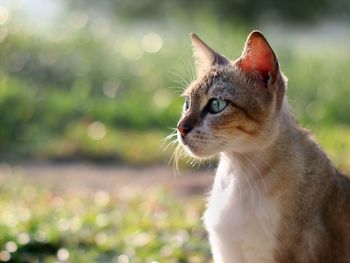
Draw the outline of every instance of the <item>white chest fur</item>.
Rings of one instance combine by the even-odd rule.
[[[265,193],[266,187],[261,180],[252,180],[249,173],[256,173],[256,169],[235,170],[232,166],[224,162],[220,162],[206,212],[204,215],[204,222],[208,232],[212,251],[214,257],[215,263],[247,263],[274,262],[273,257],[274,250],[276,243],[275,235],[279,219],[277,204],[268,198]]]

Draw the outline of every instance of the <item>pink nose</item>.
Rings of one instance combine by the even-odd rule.
[[[184,124],[180,123],[177,127],[177,128],[180,133],[182,137],[186,136],[186,133],[187,135],[190,131],[190,128]]]

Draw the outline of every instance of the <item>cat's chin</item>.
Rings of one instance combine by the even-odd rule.
[[[192,158],[204,160],[202,159],[208,159],[213,157],[217,152],[210,151],[204,147],[201,147],[197,145],[192,145],[194,144],[190,142],[192,141],[187,141],[182,138],[182,137],[178,135],[178,140],[181,145],[185,150]]]
[[[208,159],[212,158],[216,153],[208,152],[206,152],[202,150],[189,147],[190,146],[183,145],[184,148],[189,155],[193,158],[201,160]]]

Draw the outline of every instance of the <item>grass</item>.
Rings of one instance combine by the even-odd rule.
[[[208,262],[210,257],[206,235],[202,226],[200,218],[203,210],[203,201],[194,199],[185,202],[175,201],[163,189],[156,189],[148,193],[136,192],[126,187],[117,195],[112,196],[106,192],[100,191],[92,195],[80,193],[58,195],[47,191],[29,186],[17,179],[2,179],[0,189],[1,195],[0,204],[2,208],[0,212],[0,262],[80,262],[84,263],[95,262],[115,262],[119,263],[130,262],[138,263],[163,262],[195,263]]]

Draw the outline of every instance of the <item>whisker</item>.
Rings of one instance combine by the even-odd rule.
[[[177,139],[175,139],[171,141],[164,147],[163,146],[163,151],[166,151],[170,146],[174,146],[177,142]]]
[[[161,140],[161,146],[163,149],[163,151],[166,151],[169,146],[175,144],[177,140],[176,138],[173,138],[177,136],[177,132],[174,128],[173,132]]]
[[[188,82],[191,83],[193,81],[194,77],[192,76],[191,75],[190,67],[188,65],[185,61],[186,60],[182,59],[181,60],[184,65],[186,69],[186,73]]]
[[[172,132],[164,138],[160,141],[166,141],[172,138],[177,135],[177,131],[175,130]]]
[[[169,73],[176,77],[181,81],[183,81],[179,83],[178,80],[171,80],[174,82],[182,86],[182,85],[186,87],[190,85],[191,82],[190,82],[178,73],[172,71],[168,71],[168,73]]]
[[[181,149],[181,145],[178,144],[175,149],[173,154],[172,155],[168,165],[170,165],[171,161],[173,164],[173,170],[175,177],[178,175],[180,175],[179,162],[179,160],[181,153],[180,154]]]
[[[179,85],[177,82],[176,84],[178,84],[178,86],[168,86],[168,88],[172,89],[172,91],[175,95],[180,96],[181,96],[182,92],[183,94],[183,89],[184,89],[183,85]]]

